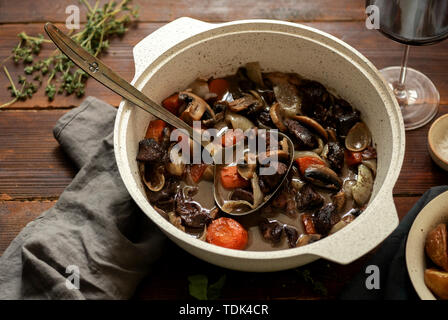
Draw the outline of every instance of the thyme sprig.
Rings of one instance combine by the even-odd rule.
[[[25,100],[32,97],[42,84],[42,77],[48,76],[45,86],[45,93],[51,102],[57,93],[69,95],[74,94],[79,97],[85,94],[85,84],[88,77],[87,73],[78,68],[63,54],[59,50],[55,50],[50,56],[39,60],[35,59],[41,50],[43,43],[52,43],[42,35],[31,36],[24,32],[18,33],[19,43],[14,47],[10,56],[2,61],[1,65],[11,58],[16,64],[20,63],[24,65],[23,75],[19,76],[17,81],[21,86],[15,84],[7,68],[3,67],[6,76],[10,84],[7,88],[11,91],[12,100],[0,106],[2,108],[10,105],[19,100]],[[79,0],[87,9],[87,22],[80,31],[70,37],[95,57],[106,51],[110,44],[110,38],[114,36],[122,36],[126,33],[128,24],[138,17],[138,7],[129,5],[132,0],[123,0],[119,3],[110,1],[100,7],[100,1],[96,0],[93,6],[86,0]]]

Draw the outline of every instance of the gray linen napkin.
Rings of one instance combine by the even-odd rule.
[[[57,123],[54,129],[54,135],[62,147],[80,170],[71,183],[61,195],[54,207],[45,212],[34,221],[28,224],[13,241],[0,258],[0,299],[127,299],[132,296],[138,283],[150,270],[152,262],[159,257],[165,238],[159,230],[138,208],[132,200],[121,179],[116,165],[113,148],[113,129],[116,109],[105,103],[89,96],[81,105],[65,114]],[[79,289],[70,289],[65,280],[73,280],[74,268],[79,268]]]

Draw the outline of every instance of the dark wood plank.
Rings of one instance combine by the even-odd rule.
[[[151,22],[168,22],[180,17],[186,16],[207,21],[223,21],[260,18],[299,21],[360,20],[364,20],[364,0],[337,1],[329,0],[310,1],[306,0],[280,0],[276,1],[262,0],[247,0],[243,1],[225,0],[212,1],[206,0],[197,0],[193,2],[188,0],[134,0],[133,3],[140,6],[140,21]],[[65,22],[68,16],[65,12],[67,5],[79,4],[77,1],[68,0],[48,1],[22,0],[18,1],[10,0],[1,0],[0,5],[0,23],[35,22],[44,22],[48,21]],[[82,21],[84,21],[86,10],[84,6],[80,5]],[[101,0],[102,5],[107,1]],[[96,1],[90,0],[90,4]]]
[[[402,46],[386,38],[376,31],[366,29],[362,22],[335,22],[319,23],[305,23],[309,25],[330,33],[340,38],[357,49],[373,62],[379,69],[393,65],[399,65],[401,60]],[[410,66],[428,75],[439,89],[441,97],[441,104],[448,104],[448,84],[446,80],[448,67],[448,60],[445,55],[448,50],[448,41],[431,46],[412,47],[409,60]],[[121,39],[113,39],[109,53],[101,58],[128,81],[133,78],[134,68],[132,56],[132,47],[147,35],[153,32],[163,24],[140,23]],[[24,30],[32,34],[43,33],[43,24],[26,25],[22,24],[13,24],[11,25],[3,25],[0,29],[0,61],[9,56],[11,48],[17,44],[16,34]],[[73,96],[66,97],[58,95],[53,102],[49,102],[41,89],[32,99],[14,104],[11,108],[31,108],[66,107],[79,105],[82,100]],[[113,105],[118,105],[121,99],[110,91],[94,81],[90,80],[87,86],[86,95],[93,95],[108,102]],[[5,88],[9,84],[1,69],[0,74],[0,104],[12,99]],[[6,65],[15,79],[22,72],[23,66],[14,66],[10,60]],[[54,45],[46,44],[41,54],[43,58],[54,50]]]
[[[26,225],[28,223],[38,217],[41,213],[54,205],[56,201],[27,201],[23,202],[19,201],[0,201],[0,256],[16,236]]]
[[[406,134],[406,148],[404,161],[399,178],[394,189],[394,194],[409,195],[421,194],[431,187],[435,186],[448,184],[448,172],[444,171],[433,162],[429,154],[428,149],[427,134],[430,127],[430,123],[422,128],[412,131],[408,131]],[[443,106],[439,108],[439,112],[436,118],[444,114],[448,113],[448,106]]]
[[[60,110],[38,112],[34,111],[16,111],[0,112],[0,200],[48,198],[56,198],[70,182],[75,172],[70,161],[59,146],[52,133],[52,128],[65,111]]]

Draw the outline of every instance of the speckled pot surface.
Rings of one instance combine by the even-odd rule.
[[[139,176],[136,159],[138,141],[143,138],[151,115],[122,101],[117,115],[114,134],[115,154],[119,170],[126,187],[137,204],[166,235],[180,246],[197,257],[217,265],[237,270],[252,271],[275,271],[296,267],[313,261],[321,257],[342,264],[350,263],[374,248],[394,230],[398,223],[398,219],[392,196],[392,190],[400,171],[404,155],[405,141],[404,127],[399,108],[387,85],[382,80],[376,68],[361,54],[337,38],[313,28],[293,23],[269,20],[248,20],[217,24],[210,24],[188,18],[181,18],[164,26],[147,37],[135,46],[134,53],[136,72],[132,83],[155,101],[160,101],[171,93],[184,88],[198,76],[222,76],[232,74],[241,66],[248,62],[259,61],[264,71],[296,72],[304,77],[318,81],[348,101],[362,113],[362,117],[370,129],[378,152],[378,168],[372,196],[367,209],[356,220],[340,231],[319,241],[303,247],[279,251],[261,252],[232,250],[212,245],[193,238],[173,226],[155,211],[148,202]]]

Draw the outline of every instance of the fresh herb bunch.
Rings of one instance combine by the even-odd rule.
[[[56,93],[69,95],[74,93],[79,97],[83,95],[88,74],[78,68],[63,54],[59,50],[55,50],[48,58],[35,61],[36,56],[40,53],[43,42],[51,42],[40,34],[36,37],[30,36],[22,32],[18,34],[20,41],[12,51],[12,55],[5,60],[12,58],[14,62],[24,64],[24,75],[19,76],[18,82],[20,86],[16,86],[5,66],[4,71],[10,83],[9,89],[14,99],[0,106],[0,108],[8,106],[19,100],[25,100],[32,97],[37,90],[42,84],[42,77],[48,75],[45,86],[45,93],[51,102],[54,98]],[[99,8],[99,0],[96,1],[93,7],[85,0],[79,0],[87,7],[87,21],[84,27],[70,37],[90,53],[96,57],[109,47],[109,39],[113,36],[120,36],[124,35],[130,22],[138,17],[138,6],[130,6],[131,0],[123,0],[118,4],[114,1],[110,1]]]

